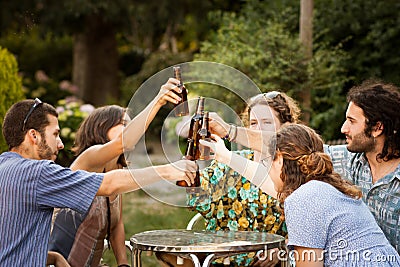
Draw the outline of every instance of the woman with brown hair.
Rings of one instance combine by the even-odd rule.
[[[168,102],[177,103],[179,96],[173,92],[181,90],[177,87],[178,80],[171,78],[161,88],[158,94],[144,110],[131,121],[124,108],[116,105],[111,105],[98,108],[91,113],[81,124],[77,132],[73,150],[77,157],[70,167],[74,170],[84,170],[103,173],[116,169],[127,167],[123,153],[133,149],[140,138],[144,133],[160,108]],[[97,196],[94,200],[88,213],[83,215],[68,209],[63,209],[57,214],[50,240],[50,246],[49,250],[58,251],[66,258],[72,267],[91,266],[99,266],[104,247],[104,239],[107,239],[113,250],[118,266],[129,266],[125,246],[125,232],[122,217],[122,195],[115,195],[108,197]]]
[[[206,230],[255,231],[262,231],[286,236],[287,232],[284,218],[280,204],[274,197],[264,192],[256,185],[227,166],[218,161],[213,161],[211,165],[204,169],[201,173],[202,186],[208,194],[200,194],[200,198],[194,195],[189,204],[206,219]],[[295,101],[283,92],[272,91],[267,93],[258,94],[247,101],[247,106],[241,116],[247,128],[252,130],[275,131],[285,124],[299,122],[300,110]],[[267,267],[277,265],[277,258],[271,261],[256,261],[255,253],[245,253],[231,258],[231,266],[260,266]],[[263,157],[262,152],[255,150],[244,149],[233,152],[255,162],[260,162]]]
[[[296,262],[296,267],[313,266],[376,266],[372,264],[379,262],[379,266],[400,266],[400,257],[388,241],[367,207],[361,199],[361,191],[334,171],[332,162],[329,156],[323,152],[323,141],[310,127],[298,124],[292,124],[282,127],[271,141],[269,147],[272,158],[269,175],[278,194],[278,199],[284,203],[284,210],[288,232],[288,245],[291,250],[291,256]],[[229,158],[230,152],[224,147],[221,139],[214,135],[217,143],[202,142],[203,145],[209,145],[216,154],[216,158],[222,160]],[[230,163],[234,165],[245,162],[245,159],[234,158]]]
[[[214,159],[210,165],[200,171],[201,189],[200,193],[189,195],[189,208],[199,213],[204,217],[207,230],[216,231],[220,230],[229,231],[262,231],[286,236],[287,232],[280,204],[274,197],[263,191],[243,176],[236,172],[227,165]],[[247,129],[254,130],[275,131],[285,124],[299,122],[300,110],[295,100],[282,92],[273,91],[252,96],[247,102],[247,106],[241,116]],[[230,257],[230,266],[257,266],[268,267],[275,266],[278,262],[278,258],[261,261],[256,258],[254,253],[246,253]],[[244,149],[233,152],[255,162],[259,162],[263,157],[262,152],[255,150]],[[157,255],[160,260],[175,266],[176,258],[162,253]],[[223,258],[214,261],[213,266],[222,266]],[[223,120],[215,113],[210,113],[213,119]],[[184,259],[185,266],[192,266],[191,261]]]

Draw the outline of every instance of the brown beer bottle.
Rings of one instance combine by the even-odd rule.
[[[181,93],[175,93],[182,99],[176,104],[175,105],[175,115],[178,116],[185,116],[189,115],[189,110],[187,98],[187,91],[184,85],[183,84],[181,76],[181,71],[179,66],[175,66],[177,67],[173,67],[174,74],[174,78],[178,79],[180,82],[178,86],[182,91]]]
[[[196,112],[191,119],[188,138],[187,141],[187,145],[185,153],[185,159],[192,160],[194,161],[199,159],[200,154],[199,147],[199,138],[198,133],[201,128],[201,124],[203,120],[204,110],[204,98],[199,96],[197,104]],[[200,180],[199,173],[197,170],[195,181],[190,187],[200,187]],[[180,186],[188,187],[187,183],[183,180],[184,181],[177,181],[176,184]]]
[[[210,141],[211,139],[211,134],[209,130],[209,112],[205,110],[203,118],[201,128],[198,132],[198,139],[200,140]],[[199,160],[209,160],[210,158],[210,148],[206,146],[200,145],[199,146]]]
[[[196,112],[191,119],[190,124],[188,139],[188,145],[185,154],[186,157],[191,160],[195,160],[199,159],[199,150],[198,152],[199,142],[198,132],[201,128],[201,125],[203,120],[204,112],[204,97],[199,97],[197,103]],[[189,146],[189,141],[193,141],[193,146]]]
[[[187,191],[194,193],[196,191],[195,188],[200,187],[200,176],[198,166],[196,163],[197,167],[196,176],[195,175],[194,183],[193,183],[189,186],[185,180],[181,180],[176,182],[176,185],[183,187],[187,187],[188,189]],[[192,140],[188,140],[187,147],[187,152],[185,156],[185,159],[193,160],[191,155],[189,154],[193,151],[194,141]]]

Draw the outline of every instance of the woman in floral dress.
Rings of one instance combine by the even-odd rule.
[[[207,230],[216,231],[220,230],[233,231],[262,231],[286,236],[287,232],[281,207],[279,202],[242,176],[227,165],[214,160],[211,164],[200,172],[201,184],[202,189],[200,193],[189,195],[189,208],[198,212],[205,218]],[[282,92],[273,91],[268,93],[259,94],[249,99],[247,107],[243,113],[242,118],[250,129],[275,131],[286,123],[297,123],[300,115],[300,110],[294,100]],[[272,261],[256,261],[255,252],[232,256],[230,260],[230,266],[275,266],[278,262],[277,257]],[[247,150],[242,150],[234,152],[250,160],[261,161],[261,153],[257,151]],[[176,266],[176,258],[159,253],[158,258],[162,261],[167,263],[163,266]],[[216,266],[222,265],[224,259],[218,259],[212,264]],[[185,260],[185,266],[193,265],[189,260]]]

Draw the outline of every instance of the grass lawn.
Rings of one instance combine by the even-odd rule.
[[[163,229],[184,229],[189,221],[196,213],[182,207],[175,207],[155,200],[139,189],[138,191],[128,193],[123,195],[123,217],[126,235],[126,240],[128,240],[133,234],[148,230]],[[148,257],[144,251],[142,254],[142,262],[144,267],[153,267],[160,266],[157,261],[154,255]],[[110,266],[115,267],[117,266],[113,255],[111,251],[107,251],[104,255],[104,262]]]

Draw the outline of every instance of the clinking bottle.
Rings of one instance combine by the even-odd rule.
[[[187,145],[184,158],[186,159],[195,161],[200,159],[199,141],[200,137],[199,133],[200,129],[201,131],[204,114],[204,98],[199,96],[197,104],[196,112],[191,119],[190,124],[189,133],[187,141]],[[200,182],[199,171],[197,171],[194,183],[190,187],[200,187]],[[177,181],[176,183],[178,186],[189,187],[186,181],[182,180],[183,181]]]
[[[202,121],[201,129],[198,132],[198,139],[201,140],[210,141],[211,139],[211,134],[209,130],[209,112],[205,110],[204,115]],[[206,146],[200,145],[199,146],[199,160],[209,160],[210,158],[210,148]]]
[[[175,115],[178,116],[185,116],[189,115],[189,110],[187,98],[187,91],[182,81],[181,72],[181,70],[179,66],[175,66],[177,67],[173,67],[174,74],[174,78],[178,79],[180,82],[178,86],[181,90],[183,92],[179,93],[175,93],[182,99],[176,104],[175,105]]]

